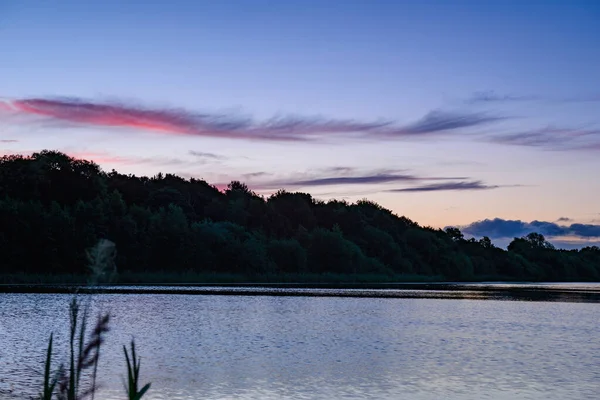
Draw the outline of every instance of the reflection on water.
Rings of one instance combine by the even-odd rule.
[[[247,295],[110,294],[80,295],[96,310],[110,310],[113,318],[105,349],[100,360],[101,399],[123,399],[122,381],[125,371],[121,345],[128,343],[133,333],[142,357],[142,380],[153,382],[147,399],[324,399],[347,398],[410,399],[598,399],[600,394],[600,308],[592,303],[417,299],[373,297],[369,298],[297,296],[255,296]],[[70,294],[0,294],[0,398],[26,398],[37,393],[46,341],[52,329],[57,336],[57,347],[65,354]],[[6,394],[13,384],[13,396]]]

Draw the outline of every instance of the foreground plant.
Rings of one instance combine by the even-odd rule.
[[[87,342],[85,338],[87,321],[87,308],[81,313],[80,306],[75,298],[70,305],[70,358],[68,370],[62,363],[53,375],[51,369],[53,345],[53,334],[50,335],[47,351],[42,392],[39,397],[40,400],[52,400],[55,394],[57,400],[83,400],[89,397],[93,400],[98,387],[96,382],[97,370],[101,347],[104,342],[104,334],[110,330],[108,326],[110,318],[109,314],[99,315],[96,324],[90,333]],[[127,383],[125,388],[128,400],[140,400],[149,389],[152,384],[148,383],[140,389],[140,373],[141,359],[136,353],[134,339],[130,345],[130,352],[123,346],[127,369]],[[87,387],[82,386],[82,373],[91,370]]]
[[[127,364],[127,376],[128,380],[126,388],[128,400],[140,400],[150,387],[150,383],[146,384],[140,391],[139,386],[139,373],[141,361],[139,358],[136,358],[135,345],[134,341],[132,340],[130,345],[131,347],[131,359],[128,353],[126,346],[123,346],[123,349],[125,356]]]
[[[96,323],[89,333],[86,341],[89,304],[82,309],[75,296],[69,306],[70,325],[69,338],[69,358],[68,369],[62,363],[56,372],[52,373],[53,334],[50,335],[47,350],[42,391],[38,398],[42,400],[51,400],[55,394],[57,400],[83,400],[89,398],[93,400],[98,387],[97,382],[97,373],[101,347],[104,342],[104,334],[109,331],[110,314],[106,313],[98,315]],[[92,272],[90,284],[96,284],[104,277],[112,277],[115,272],[114,261],[116,253],[114,243],[107,240],[101,240],[94,248],[88,251],[89,268]],[[131,341],[131,360],[124,345],[125,356],[127,364],[129,384],[127,388],[128,398],[139,400],[149,390],[150,384],[145,385],[142,389],[138,391],[140,360],[136,355],[134,342]],[[86,379],[81,379],[87,370]]]
[[[53,343],[53,334],[51,334],[49,340],[47,351],[46,361],[45,366],[43,386],[43,390],[40,396],[40,400],[51,400],[58,379],[56,376],[51,379],[51,362]]]
[[[97,369],[101,347],[104,342],[104,335],[109,329],[108,325],[110,318],[109,314],[100,315],[86,342],[85,338],[88,314],[87,308],[80,315],[80,305],[74,297],[70,305],[69,369],[62,363],[57,372],[51,378],[51,369],[53,338],[53,334],[51,334],[48,345],[44,376],[43,390],[40,396],[41,400],[51,400],[55,390],[58,400],[82,400],[88,397],[93,398],[98,386],[96,385]],[[92,370],[90,380],[86,388],[82,388],[82,373],[87,370]]]

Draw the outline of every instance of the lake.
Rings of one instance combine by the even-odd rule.
[[[565,285],[465,285],[454,288],[445,285],[438,290],[386,289],[308,289],[199,287],[143,287],[144,293],[117,293],[128,288],[105,288],[101,294],[82,294],[78,297],[94,311],[110,311],[112,318],[110,331],[100,359],[99,378],[102,388],[96,399],[124,399],[123,382],[126,367],[121,347],[135,337],[137,349],[142,358],[141,375],[143,383],[151,381],[152,386],[145,399],[424,399],[600,399],[600,305],[596,302],[600,287],[596,284],[569,284]],[[65,361],[69,303],[73,295],[45,293],[2,293],[0,297],[0,399],[25,399],[39,392],[47,339],[53,330],[61,361]],[[526,301],[544,299],[539,293],[548,293],[548,301]],[[534,297],[522,294],[534,291]]]

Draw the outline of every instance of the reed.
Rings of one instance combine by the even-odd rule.
[[[56,371],[52,371],[54,333],[51,333],[48,343],[44,368],[44,376],[42,384],[42,390],[39,396],[40,400],[78,400],[93,399],[99,387],[97,383],[98,367],[102,346],[105,340],[105,334],[109,331],[110,313],[99,313],[93,328],[88,329],[89,303],[84,308],[75,296],[69,306],[69,340],[68,367],[61,363]],[[92,273],[88,285],[98,284],[103,280],[115,278],[116,270],[114,262],[116,252],[114,244],[107,240],[100,240],[96,246],[88,251],[89,268]],[[128,376],[128,384],[126,391],[128,398],[139,400],[148,391],[150,384],[146,384],[142,389],[138,389],[139,383],[140,359],[136,354],[134,340],[131,344],[131,356],[124,347]]]
[[[151,385],[150,382],[140,389],[139,388],[139,372],[141,363],[140,359],[136,357],[135,344],[132,339],[130,346],[131,346],[131,355],[128,354],[127,348],[123,346],[124,353],[127,365],[127,377],[128,379],[126,389],[128,397],[128,400],[140,400],[145,393],[147,392]]]
[[[40,395],[40,400],[51,400],[55,388],[58,380],[57,376],[51,377],[51,363],[53,344],[53,334],[51,334],[49,340],[46,359],[44,372],[43,389]]]

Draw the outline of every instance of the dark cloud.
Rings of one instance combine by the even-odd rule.
[[[534,220],[527,225],[527,229],[532,229],[536,232],[541,233],[548,236],[561,236],[566,234],[565,227],[552,222]]]
[[[566,237],[571,236],[585,238],[600,238],[600,225],[584,224],[578,224],[562,225],[552,222],[538,221],[526,222],[519,220],[507,220],[495,218],[475,222],[460,228],[463,232],[477,237],[486,236],[493,238],[507,238],[520,237],[535,232],[551,237]]]
[[[572,219],[568,217],[561,217],[559,218],[558,218],[557,222],[567,222],[572,221]]]
[[[569,228],[571,233],[572,234],[577,236],[586,237],[600,237],[600,225],[584,224],[571,224]]]
[[[350,134],[365,137],[383,137],[394,138],[437,133],[472,127],[497,121],[503,118],[480,113],[470,113],[433,111],[414,123],[403,125],[390,121],[369,121],[343,120],[319,117],[279,116],[263,121],[258,121],[238,115],[194,112],[175,108],[151,108],[123,102],[96,102],[73,98],[33,98],[31,99],[8,100],[1,103],[4,110],[13,115],[33,117],[37,117],[36,123],[44,123],[50,126],[66,126],[80,124],[103,127],[130,128],[168,134],[255,140],[284,141],[304,141],[317,139],[327,135]]]
[[[487,91],[479,91],[472,94],[466,101],[468,104],[487,103],[514,102],[531,101],[540,99],[540,97],[534,96],[502,94],[499,94],[492,90]]]
[[[478,237],[487,236],[491,238],[510,238],[524,235],[534,231],[533,229],[528,229],[527,223],[519,220],[506,220],[498,218],[493,219],[487,219],[480,221],[474,222],[466,226],[460,227],[463,232]]]
[[[420,134],[433,133],[450,130],[472,127],[501,120],[503,118],[482,113],[471,113],[445,112],[437,110],[429,113],[420,120],[401,129],[401,133],[408,134]]]
[[[389,190],[387,191],[392,192],[420,192],[443,191],[462,191],[481,190],[485,190],[498,188],[501,186],[495,185],[487,185],[479,181],[458,181],[460,182],[437,183],[433,184],[414,187],[405,188]]]

